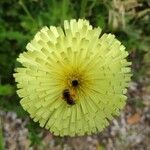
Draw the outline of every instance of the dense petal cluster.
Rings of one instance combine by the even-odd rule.
[[[87,20],[78,19],[78,21],[74,20],[64,21],[64,28],[51,26],[49,27],[43,27],[35,36],[32,41],[28,43],[26,47],[27,51],[22,53],[17,60],[22,64],[22,67],[16,68],[14,76],[17,83],[18,90],[17,92],[21,99],[21,104],[34,120],[35,122],[38,121],[41,127],[44,127],[52,132],[56,135],[64,136],[67,135],[71,136],[88,134],[92,134],[105,128],[108,124],[108,120],[112,120],[114,115],[119,115],[119,111],[124,107],[126,98],[125,93],[131,76],[130,67],[131,63],[126,60],[128,54],[125,50],[125,47],[111,34],[105,34],[101,35],[101,29],[92,27]]]

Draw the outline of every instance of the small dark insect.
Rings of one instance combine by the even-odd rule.
[[[69,89],[65,89],[63,92],[63,99],[68,103],[66,104],[72,105],[76,104],[75,103],[74,99],[71,97]]]
[[[73,87],[77,87],[79,85],[78,80],[74,79],[76,80],[72,80],[72,85]]]

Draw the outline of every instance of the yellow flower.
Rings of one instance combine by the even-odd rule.
[[[21,98],[21,104],[34,120],[35,122],[38,121],[41,127],[44,127],[52,132],[56,135],[64,136],[67,135],[71,136],[89,134],[95,133],[104,129],[108,124],[108,120],[112,120],[114,115],[119,115],[119,110],[123,108],[125,104],[126,97],[125,95],[127,86],[131,76],[130,67],[127,67],[132,64],[125,59],[129,54],[125,51],[125,47],[111,34],[105,34],[101,35],[101,29],[92,27],[87,20],[78,19],[78,21],[74,20],[64,21],[64,28],[51,26],[49,27],[44,27],[36,34],[32,41],[28,43],[26,47],[27,51],[22,53],[17,60],[22,64],[22,67],[16,69],[14,76],[17,83],[18,90],[17,92]]]

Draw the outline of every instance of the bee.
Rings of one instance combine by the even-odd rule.
[[[67,103],[69,105],[74,105],[75,103],[74,99],[71,97],[69,89],[65,89],[63,92],[63,98]]]
[[[77,79],[73,79],[75,80],[72,80],[72,85],[73,87],[77,87],[79,84],[79,83]]]

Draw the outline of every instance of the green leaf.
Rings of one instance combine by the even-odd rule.
[[[14,92],[14,87],[12,85],[8,84],[4,85],[0,85],[0,96],[12,95]]]
[[[102,27],[100,28],[104,29],[106,25],[104,16],[99,16],[97,19],[97,26]]]

